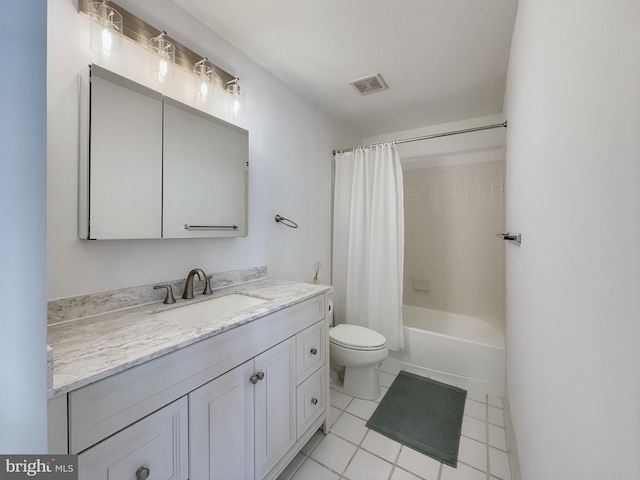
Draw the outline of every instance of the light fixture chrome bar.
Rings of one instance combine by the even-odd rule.
[[[239,228],[237,225],[191,225],[185,224],[184,228],[187,230],[209,230],[226,229],[230,229],[235,230]]]
[[[148,48],[149,40],[153,37],[157,37],[162,31],[145,22],[113,1],[109,1],[109,5],[116,9],[123,16],[123,35],[145,48]],[[206,56],[197,53],[188,48],[168,35],[166,37],[175,47],[175,64],[192,73],[194,64]],[[220,85],[224,85],[237,78],[215,65],[216,82]],[[83,13],[88,14],[89,4],[97,0],[78,0],[78,11]]]
[[[391,141],[394,143],[399,144],[425,140],[436,138],[473,132],[498,128],[507,128],[507,121],[501,123],[488,125],[453,131],[439,133],[435,134]],[[358,148],[370,148],[379,144],[370,144],[359,147],[354,147],[345,149],[333,150],[334,155],[337,153],[351,152]]]

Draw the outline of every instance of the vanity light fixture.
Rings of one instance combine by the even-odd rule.
[[[199,103],[206,105],[214,104],[215,98],[215,69],[206,57],[195,63],[193,71],[195,78],[195,90],[194,99]]]
[[[227,84],[226,88],[227,96],[227,115],[228,115],[234,118],[238,115],[244,112],[245,102],[245,91],[240,87],[238,77],[226,83]]]
[[[150,77],[161,84],[172,84],[174,81],[175,59],[175,47],[170,41],[165,38],[166,32],[162,31],[159,35],[150,39],[149,47],[150,51],[149,59],[150,63]]]
[[[136,45],[149,50],[152,43],[149,39],[159,36],[160,30],[129,11],[116,2],[120,0],[75,0],[70,3],[77,3],[78,12],[91,18],[90,27],[96,29],[91,38],[96,38],[99,47],[93,47],[99,56],[103,51],[102,44],[103,31],[106,41],[104,51],[105,56],[109,51],[111,57],[123,56],[124,51],[121,38],[125,37]],[[196,63],[203,59],[204,55],[196,52],[167,35],[163,40],[172,43],[174,55],[170,56],[175,59],[175,64],[165,59],[165,65],[167,72],[167,77],[163,83],[170,83],[175,80],[168,78],[173,66],[180,67],[189,72],[193,72]],[[222,68],[211,63],[206,63],[212,67],[215,78],[215,97],[219,98],[220,92],[225,92],[227,83],[236,78]],[[159,61],[157,54],[153,60],[154,66],[150,67],[150,71],[159,71]],[[163,56],[168,56],[168,51],[162,50]],[[106,20],[113,22],[112,27]],[[97,21],[93,21],[94,17]]]
[[[90,17],[90,49],[104,58],[111,58],[122,59],[123,18],[119,12],[107,4],[107,0],[90,3],[88,7],[88,13]]]

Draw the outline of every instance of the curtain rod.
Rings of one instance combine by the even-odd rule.
[[[431,139],[436,138],[472,132],[503,127],[503,128],[507,128],[507,120],[506,122],[495,124],[476,127],[460,130],[446,132],[423,136],[397,140],[393,141],[393,143],[399,144]],[[337,153],[351,152],[360,147],[352,147],[352,148],[333,150],[333,156]],[[362,148],[368,148],[379,144],[362,145]]]

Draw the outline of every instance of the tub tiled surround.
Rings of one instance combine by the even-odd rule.
[[[462,314],[485,320],[502,330],[504,280],[503,265],[504,242],[495,236],[504,229],[504,160],[476,164],[442,167],[414,168],[403,171],[405,203],[405,241],[404,304]]]
[[[466,402],[457,468],[452,468],[367,428],[366,423],[398,373],[398,369],[383,363],[380,372],[383,394],[374,401],[365,401],[331,390],[330,433],[325,436],[319,431],[315,435],[280,476],[278,480],[517,480],[511,473],[503,399],[480,392],[469,392]]]

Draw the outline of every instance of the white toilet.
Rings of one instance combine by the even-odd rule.
[[[346,324],[339,324],[329,330],[330,344],[330,360],[337,377],[333,383],[332,387],[346,394],[360,398],[370,400],[378,398],[381,392],[379,381],[378,366],[388,355],[388,350],[386,338],[378,332],[361,326]]]

